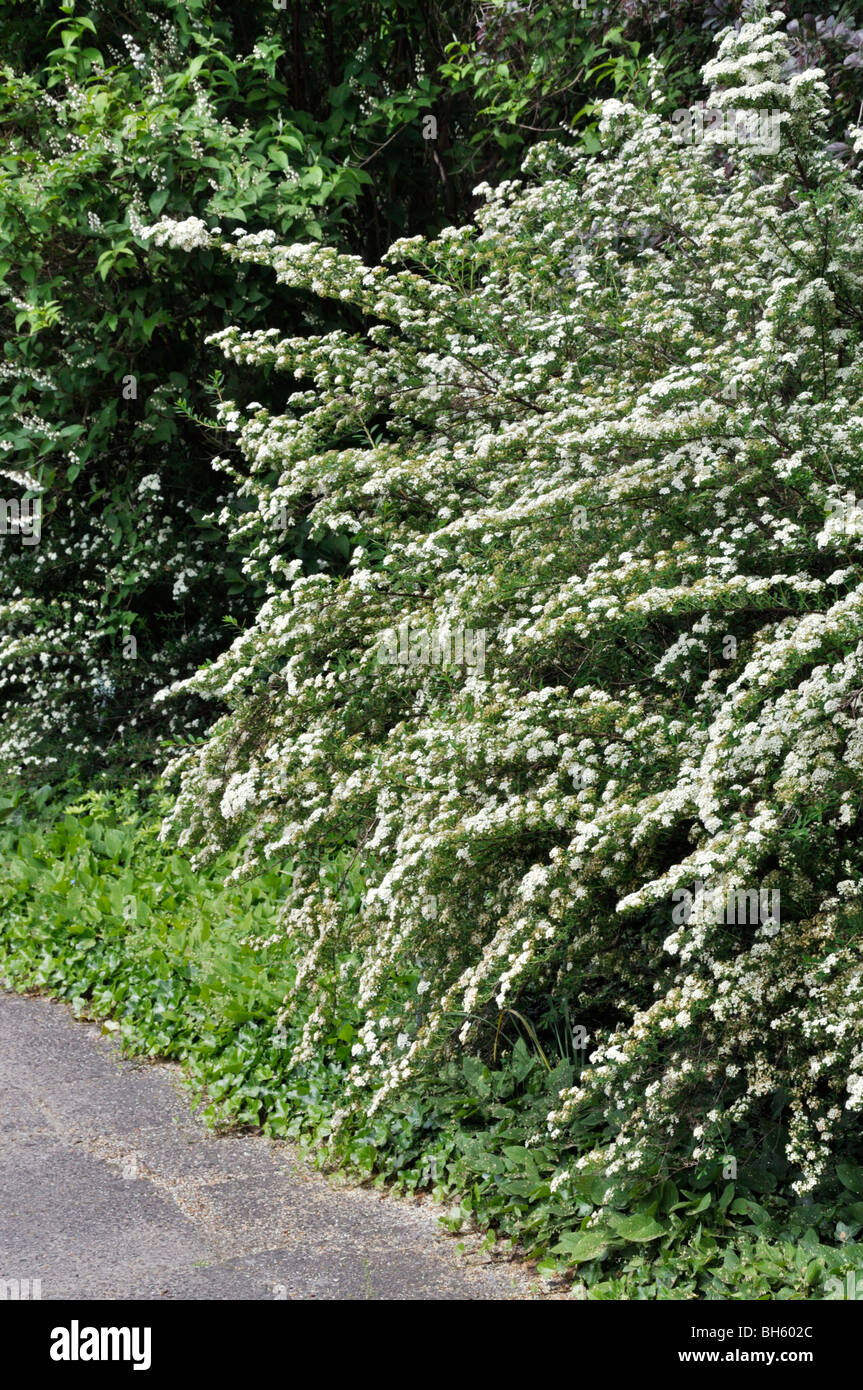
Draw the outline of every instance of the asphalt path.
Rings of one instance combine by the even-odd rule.
[[[95,1024],[76,1021],[68,1007],[41,996],[20,996],[0,990],[0,1280],[30,1280],[46,1299],[145,1300],[161,1299],[496,1300],[543,1297],[524,1267],[490,1259],[474,1241],[463,1256],[438,1222],[441,1208],[331,1181],[306,1165],[291,1147],[257,1134],[214,1135],[193,1117],[175,1065],[123,1058],[116,1041]]]

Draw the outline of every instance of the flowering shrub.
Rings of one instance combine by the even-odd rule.
[[[224,326],[277,321],[294,332],[320,331],[345,321],[341,305],[326,317],[252,265],[241,275],[205,244],[213,227],[268,227],[287,240],[337,239],[372,256],[399,231],[434,226],[465,209],[475,169],[490,170],[501,159],[514,168],[527,131],[507,134],[508,153],[476,118],[477,97],[455,80],[446,87],[439,71],[447,40],[468,23],[465,0],[429,6],[416,0],[374,12],[347,0],[316,6],[238,8],[202,0],[131,0],[119,14],[109,5],[76,15],[74,1],[37,0],[10,13],[0,35],[0,311],[4,340],[0,372],[0,436],[7,473],[0,475],[0,501],[42,507],[42,539],[31,547],[0,525],[0,564],[3,568],[0,775],[35,779],[107,761],[112,775],[150,761],[157,735],[202,732],[195,705],[153,711],[152,696],[165,682],[194,670],[224,645],[223,617],[240,621],[256,612],[261,596],[226,559],[226,534],[202,523],[203,514],[228,501],[208,465],[212,449],[206,335]],[[172,219],[171,235],[147,241],[142,228],[160,216]],[[222,383],[227,396],[246,390],[244,374],[229,372]],[[284,549],[303,554],[303,535],[282,535]],[[587,81],[591,94],[606,80],[600,72]],[[259,399],[272,404],[266,382]]]
[[[232,362],[285,372],[290,385],[283,413],[225,405],[249,468],[217,461],[254,505],[237,528],[249,550],[247,572],[270,590],[255,623],[212,665],[176,687],[226,704],[207,743],[172,762],[180,793],[163,830],[205,860],[245,835],[239,878],[292,853],[291,896],[263,947],[288,935],[304,948],[286,1009],[309,1009],[296,1062],[321,1048],[347,998],[362,1015],[343,1106],[375,1113],[419,1068],[459,1043],[485,1046],[501,1013],[550,991],[586,1039],[586,1062],[547,1120],[550,1135],[574,1157],[561,1165],[558,1184],[596,1170],[614,1183],[676,1167],[757,1165],[776,1132],[798,1194],[831,1177],[831,1155],[854,1152],[863,1090],[859,934],[863,913],[863,854],[857,833],[863,754],[863,579],[855,514],[863,440],[859,183],[826,153],[824,85],[817,70],[783,77],[787,49],[774,15],[725,32],[706,74],[712,106],[765,106],[782,113],[779,151],[680,144],[668,119],[613,100],[603,106],[601,158],[545,144],[529,155],[522,179],[488,190],[475,226],[395,243],[381,266],[260,233],[217,244],[238,265],[268,266],[285,285],[357,306],[366,330],[301,338],[226,329],[214,339]],[[484,665],[393,656],[392,632],[415,634],[484,633]],[[342,553],[308,572],[282,553],[279,519],[342,542]],[[742,920],[705,907],[719,889],[744,901],[767,894],[772,911]],[[353,856],[340,882],[319,872],[337,844]]]

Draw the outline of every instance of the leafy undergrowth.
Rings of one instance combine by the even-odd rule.
[[[359,1019],[346,997],[340,1026],[311,1062],[290,1068],[287,1060],[305,1019],[276,1020],[295,967],[284,939],[262,953],[249,943],[264,938],[290,881],[290,863],[228,889],[222,885],[240,850],[197,873],[158,838],[161,802],[158,794],[89,792],[64,804],[41,795],[0,797],[0,969],[8,987],[21,991],[38,989],[70,1002],[77,1016],[102,1019],[106,1031],[116,1032],[127,1052],[180,1061],[204,1120],[216,1127],[249,1126],[301,1144],[320,1166],[338,1166],[358,1177],[410,1193],[429,1190],[444,1209],[443,1222],[453,1231],[473,1225],[488,1233],[488,1244],[536,1259],[543,1273],[566,1273],[590,1299],[817,1299],[848,1296],[848,1271],[863,1270],[863,1169],[840,1166],[830,1202],[787,1200],[777,1153],[747,1167],[747,1183],[728,1181],[713,1165],[681,1182],[647,1176],[634,1180],[610,1213],[601,1176],[555,1185],[561,1147],[540,1132],[552,1098],[572,1080],[571,1062],[544,1048],[527,1020],[494,1061],[460,1053],[373,1119],[340,1115],[339,1102]],[[346,865],[335,855],[330,872],[343,881]]]

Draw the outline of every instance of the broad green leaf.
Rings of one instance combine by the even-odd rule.
[[[599,1228],[563,1234],[558,1244],[552,1247],[553,1252],[567,1255],[572,1263],[580,1263],[599,1258],[605,1254],[609,1244],[614,1238],[613,1234]]]
[[[664,1232],[664,1228],[651,1217],[643,1213],[637,1213],[627,1216],[612,1212],[607,1218],[609,1224],[620,1237],[629,1242],[646,1242],[659,1238]]]
[[[838,1164],[836,1171],[837,1175],[843,1186],[856,1195],[863,1196],[863,1167],[844,1164]]]

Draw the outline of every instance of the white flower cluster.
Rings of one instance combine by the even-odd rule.
[[[178,221],[166,218],[149,227],[141,227],[139,234],[142,238],[153,240],[156,246],[164,246],[185,251],[190,251],[208,246],[211,242],[212,237],[205,224],[200,218],[191,216],[182,221]]]

